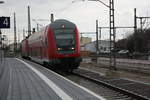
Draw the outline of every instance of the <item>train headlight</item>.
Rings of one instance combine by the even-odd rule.
[[[61,25],[62,28],[65,28],[65,25]]]
[[[71,50],[74,50],[76,48],[72,47]]]
[[[62,50],[62,48],[57,48],[57,50]]]

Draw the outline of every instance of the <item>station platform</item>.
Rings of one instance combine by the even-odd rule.
[[[0,100],[104,100],[106,99],[102,97],[83,87],[78,85],[75,83],[65,78],[50,70],[49,70],[38,64],[24,60],[16,58],[5,58],[1,64],[0,65]]]

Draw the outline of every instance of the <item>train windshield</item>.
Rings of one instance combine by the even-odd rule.
[[[54,31],[54,32],[56,43],[58,50],[59,51],[69,51],[74,49],[75,47],[75,31],[72,29],[58,29]]]

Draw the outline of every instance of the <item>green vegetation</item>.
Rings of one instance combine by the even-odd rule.
[[[139,29],[138,28],[137,32],[130,35],[126,38],[121,40],[117,41],[116,45],[117,49],[126,49],[130,51],[130,53],[136,52],[145,53],[149,52],[150,50],[150,29],[143,30]]]

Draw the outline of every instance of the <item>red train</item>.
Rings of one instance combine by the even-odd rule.
[[[75,24],[71,22],[66,20],[61,19],[53,22],[41,30],[42,31],[36,32],[34,33],[24,40],[22,42],[22,47],[21,51],[22,53],[22,57],[31,59],[39,63],[43,64],[47,64],[54,68],[56,68],[62,70],[69,70],[77,69],[81,61],[80,54],[80,48],[79,33],[77,28]]]

